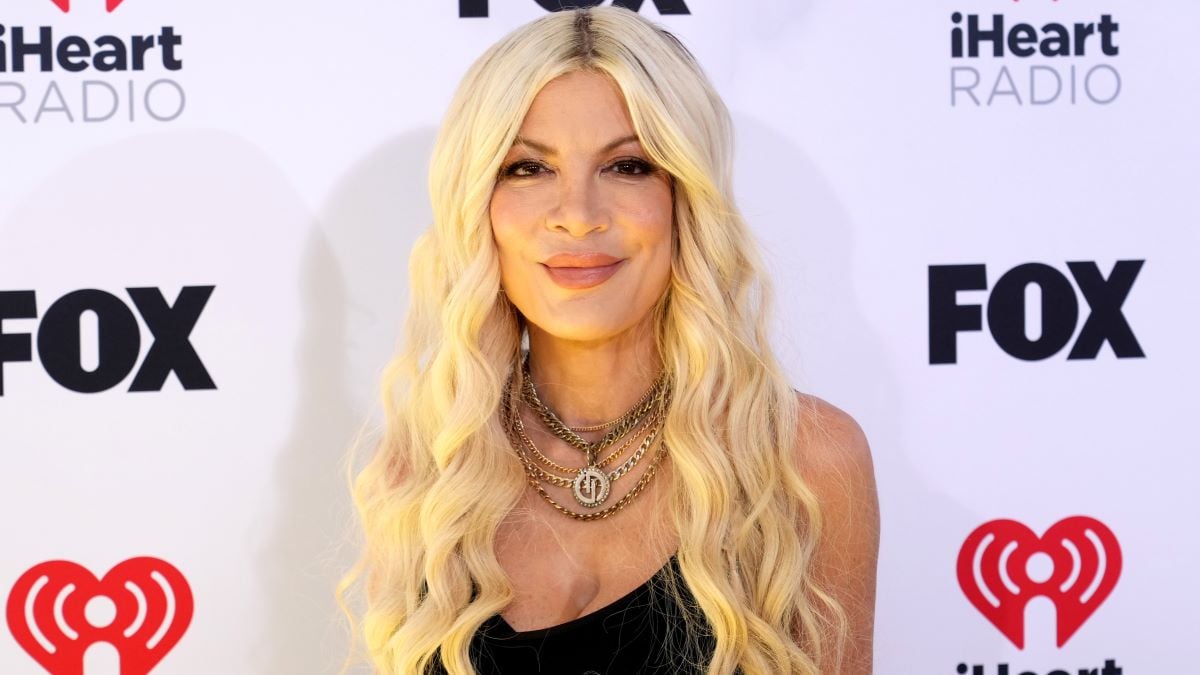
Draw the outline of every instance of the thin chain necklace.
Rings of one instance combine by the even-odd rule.
[[[597,431],[614,426],[622,422],[626,415],[622,415],[612,420],[601,424],[586,426],[573,426],[567,428],[576,433]],[[647,401],[656,391],[656,386],[652,386],[643,396],[639,401],[634,404],[633,409],[637,409]]]
[[[522,447],[527,442],[532,447],[532,443],[524,433],[519,413],[512,399],[511,374],[501,402],[505,430],[511,445],[516,451],[526,472],[528,482],[541,497],[554,508],[565,515],[580,520],[594,520],[606,518],[623,508],[641,493],[649,483],[667,452],[667,444],[661,443],[638,483],[625,495],[612,505],[599,511],[583,513],[572,510],[560,504],[542,487],[538,468]],[[591,508],[601,505],[609,495],[611,482],[614,478],[600,470],[594,463],[595,453],[590,451],[588,465],[577,470],[575,480],[571,482],[572,494],[581,505]],[[658,437],[663,425],[670,389],[667,385],[663,393],[653,397],[652,401],[660,403],[660,408],[653,425],[639,449],[637,456],[638,460]],[[617,478],[627,472],[637,461],[628,461],[618,469]]]
[[[610,483],[615,481],[632,469],[642,457],[659,431],[662,415],[658,414],[642,428],[647,429],[643,442],[635,453],[615,469],[607,474]],[[526,434],[522,420],[518,414],[512,421],[525,447],[529,450],[540,460],[557,470],[571,474],[576,474],[586,467],[572,469],[553,463],[540,452]],[[574,481],[571,479],[553,475],[534,465],[538,476],[557,486],[567,488],[573,487]],[[603,462],[592,466],[601,469],[618,455],[622,450],[619,450]],[[622,447],[627,445],[641,433],[631,435]],[[576,495],[582,505],[587,505]]]
[[[636,437],[646,433],[649,428],[659,417],[653,417],[645,420],[641,425],[628,435],[617,448],[603,460],[597,463],[597,467],[604,467],[616,460],[628,447]],[[537,460],[549,468],[564,473],[573,475],[578,469],[563,466],[555,462],[544,454],[530,441],[526,445]]]
[[[522,397],[538,414],[547,428],[559,438],[588,454],[589,463],[592,463],[595,453],[607,447],[623,436],[639,422],[663,394],[666,389],[666,376],[665,371],[658,377],[649,390],[635,406],[615,421],[616,427],[596,443],[591,443],[576,434],[572,429],[562,422],[552,410],[541,401],[532,382],[529,363],[529,352],[526,352],[522,365]]]
[[[656,406],[663,404],[667,390],[665,374],[660,375],[642,400],[642,405],[636,405],[622,417],[620,422],[599,442],[591,443],[572,432],[549,407],[541,402],[532,383],[529,366],[530,356],[527,351],[522,364],[522,388],[523,398],[539,415],[546,426],[560,439],[585,452],[587,465],[577,470],[572,487],[573,496],[582,505],[590,508],[599,506],[606,500],[611,490],[611,481],[608,474],[600,470],[597,460],[598,452],[625,434]],[[542,476],[547,472],[537,471],[535,466],[534,476]],[[644,448],[634,456],[639,460],[644,453]],[[646,440],[647,444],[652,442],[654,436],[648,435]]]

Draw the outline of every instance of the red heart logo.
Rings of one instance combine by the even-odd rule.
[[[64,12],[69,12],[70,8],[70,0],[50,0]],[[112,12],[125,0],[106,0],[106,8],[108,12]]]
[[[119,653],[121,675],[147,675],[179,641],[190,623],[193,613],[193,599],[189,585],[183,575],[169,563],[153,557],[135,557],[117,564],[100,581],[84,567],[70,561],[58,560],[43,562],[26,571],[14,584],[7,601],[7,620],[10,631],[25,651],[52,675],[83,675],[83,659],[88,647],[95,642],[109,642]],[[115,617],[96,619],[94,610],[90,621],[84,611],[93,598],[107,598],[115,608]]]
[[[1024,612],[1028,601],[1037,596],[1048,597],[1055,604],[1057,623],[1057,646],[1062,647],[1110,594],[1121,572],[1122,556],[1117,539],[1102,522],[1086,516],[1073,516],[1052,525],[1041,538],[1022,523],[1008,519],[993,520],[978,527],[967,537],[958,555],[957,572],[959,584],[969,601],[1019,649],[1024,647]],[[1047,557],[1052,569],[1040,579],[1033,579],[1028,568],[1030,558],[1039,554]]]

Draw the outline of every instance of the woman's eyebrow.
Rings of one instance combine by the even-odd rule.
[[[543,143],[519,136],[517,136],[514,141],[513,146],[524,145],[547,155],[556,156],[557,152],[553,147]],[[631,134],[611,141],[604,146],[599,151],[599,155],[625,144],[633,142],[639,142],[640,139],[635,135]]]

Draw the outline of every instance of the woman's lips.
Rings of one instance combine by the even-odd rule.
[[[619,268],[624,264],[625,259],[608,265],[587,267],[552,267],[543,264],[551,280],[561,287],[571,289],[583,289],[599,285],[614,275]]]

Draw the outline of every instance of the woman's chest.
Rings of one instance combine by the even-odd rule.
[[[497,538],[497,557],[513,588],[514,599],[500,614],[515,631],[529,631],[565,623],[604,607],[627,595],[660,571],[678,549],[678,538],[671,523],[663,490],[650,491],[608,520],[584,521],[571,519],[537,501],[526,498],[500,528]]]

